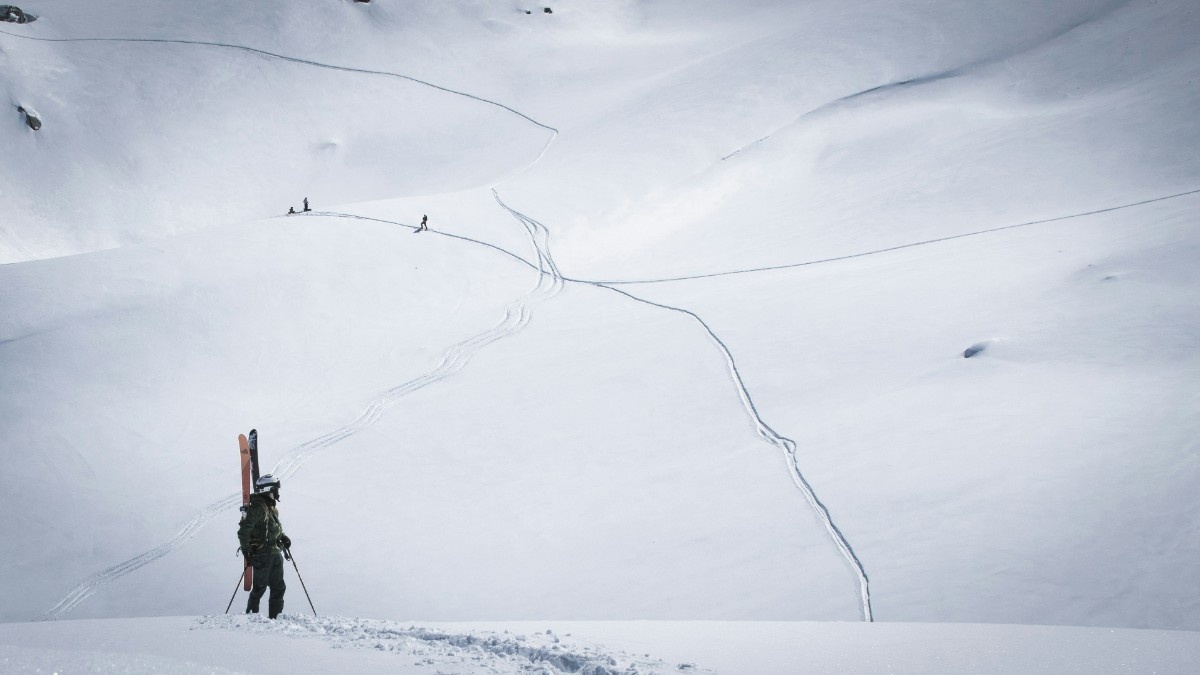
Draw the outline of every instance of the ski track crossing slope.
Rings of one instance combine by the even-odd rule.
[[[775,133],[802,120],[828,112],[841,106],[873,95],[903,88],[923,85],[963,76],[974,71],[1012,59],[1024,53],[1041,48],[1085,26],[1098,22],[1131,4],[1133,0],[1113,0],[1097,10],[1095,14],[1078,20],[1057,30],[1052,34],[1017,47],[987,55],[955,67],[874,86],[824,103],[804,113],[792,121],[722,157],[722,162],[746,150],[769,140]]]
[[[701,317],[692,311],[647,300],[620,289],[610,287],[600,282],[565,278],[558,269],[550,252],[549,229],[542,223],[508,206],[493,188],[492,193],[497,203],[523,224],[527,233],[534,242],[538,258],[536,265],[514,253],[489,243],[440,231],[432,232],[492,248],[538,270],[543,279],[549,275],[559,286],[565,282],[584,284],[611,291],[637,302],[668,311],[684,314],[699,323],[722,353],[745,410],[754,424],[758,435],[783,453],[791,478],[825,528],[835,546],[853,571],[860,591],[860,617],[865,621],[873,621],[868,575],[862,562],[811,485],[800,470],[794,441],[778,434],[762,419],[742,378],[735,359],[729,347]],[[305,215],[324,215],[366,220],[398,225],[415,229],[412,225],[358,215],[323,212],[313,212]]]
[[[699,323],[722,352],[743,405],[755,424],[759,436],[783,452],[793,480],[856,575],[861,597],[860,615],[864,621],[873,621],[868,578],[864,566],[799,468],[794,440],[781,436],[762,420],[742,379],[730,349],[701,317],[688,310],[652,302],[598,282],[563,278],[549,249],[549,229],[543,224],[507,206],[493,188],[495,201],[523,225],[536,253],[537,264],[489,243],[447,233],[440,234],[496,249],[538,270],[538,282],[529,293],[507,306],[502,320],[493,328],[447,348],[439,365],[428,373],[388,390],[370,403],[358,419],[340,428],[289,450],[271,472],[282,478],[289,478],[315,454],[375,424],[393,403],[409,394],[451,376],[463,369],[474,354],[496,341],[515,334],[528,324],[536,307],[558,295],[568,281],[596,286],[663,310],[686,314]],[[36,620],[58,620],[109,583],[173,552],[193,537],[196,532],[221,513],[239,504],[241,495],[235,492],[199,510],[172,539],[128,560],[98,572],[77,585],[66,597]],[[275,53],[243,45],[175,39],[125,38],[39,38],[0,31],[4,35],[30,40],[65,43],[82,42],[114,42],[138,44],[173,44],[232,49],[289,62],[346,72],[398,78],[504,109],[552,133],[536,159],[516,173],[522,173],[545,156],[558,134],[558,130],[502,103],[394,72],[335,65]],[[304,214],[379,220],[351,214],[313,212]]]
[[[558,131],[509,106],[493,100],[443,86],[404,74],[389,71],[360,68],[325,63],[272,52],[248,46],[225,43],[178,39],[156,38],[124,38],[120,37],[100,38],[89,37],[73,38],[48,38],[23,35],[0,30],[0,34],[27,40],[58,43],[85,43],[108,42],[136,44],[165,44],[210,47],[237,50],[274,59],[320,68],[353,73],[391,77],[405,80],[444,92],[500,108],[520,117],[556,135]],[[553,141],[552,137],[546,147]]]
[[[796,456],[796,445],[793,440],[779,435],[762,419],[742,378],[735,359],[727,345],[700,316],[689,310],[649,301],[624,291],[593,282],[570,280],[615,292],[635,301],[665,310],[685,314],[699,323],[721,351],[746,412],[752,419],[761,438],[783,452],[793,481],[803,494],[807,502],[821,521],[834,544],[853,570],[860,590],[860,616],[865,621],[873,621],[869,585],[869,578],[861,561],[830,514],[800,470]],[[537,240],[542,244],[537,249],[549,251],[549,231],[544,225],[516,211],[503,203],[494,189],[493,194],[500,205],[524,223],[532,238],[535,231],[545,238]],[[556,278],[563,279],[548,254],[546,260]]]
[[[468,364],[473,355],[493,343],[516,334],[529,324],[536,308],[559,294],[565,286],[548,252],[539,248],[548,239],[548,233],[538,233],[532,224],[522,221],[537,252],[538,260],[546,263],[540,267],[537,283],[527,294],[515,300],[506,307],[502,320],[490,329],[451,346],[444,353],[439,365],[427,373],[388,390],[370,402],[359,417],[345,426],[288,450],[270,472],[283,479],[290,478],[315,454],[375,424],[390,406],[405,396],[456,374]],[[84,580],[54,607],[36,619],[40,621],[60,619],[107,584],[173,552],[194,536],[197,531],[221,513],[240,505],[241,493],[234,493],[204,507],[170,540],[126,561],[110,567]]]
[[[868,575],[861,561],[825,506],[800,470],[796,453],[796,444],[792,439],[781,436],[763,421],[745,385],[731,351],[726,344],[700,316],[689,310],[659,303],[635,296],[622,290],[591,282],[581,282],[618,293],[638,302],[662,309],[687,315],[700,324],[723,354],[745,410],[754,422],[758,436],[783,452],[791,478],[823,525],[839,552],[849,565],[857,578],[860,594],[860,617],[867,622],[873,621]]]
[[[774,271],[853,259],[970,237],[994,233],[1007,230],[1079,218],[1133,208],[1154,203],[1200,194],[1200,188],[1187,191],[1171,194],[1105,208],[1056,217],[1001,226],[889,247],[828,258],[794,263],[683,276],[651,279],[589,281],[566,277],[565,281],[587,283],[603,287],[623,285],[654,284]]]

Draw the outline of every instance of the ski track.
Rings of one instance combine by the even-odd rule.
[[[794,483],[825,528],[837,549],[851,567],[857,579],[860,597],[860,617],[865,621],[873,621],[868,576],[862,563],[829,512],[799,468],[794,441],[778,434],[762,419],[741,376],[737,363],[727,345],[699,315],[687,309],[662,304],[641,298],[624,291],[595,282],[565,279],[618,293],[632,300],[661,309],[686,315],[700,324],[722,353],[744,408],[754,423],[759,437],[782,451]],[[529,234],[539,242],[539,269],[544,263],[543,275],[548,270],[556,279],[564,280],[549,253],[549,231],[543,224],[507,206],[493,188],[493,195],[500,206],[524,223]],[[540,256],[545,250],[545,258]]]
[[[581,282],[618,293],[638,302],[662,309],[687,315],[700,324],[722,353],[747,414],[751,417],[760,438],[782,451],[793,481],[817,517],[822,523],[835,546],[851,568],[857,579],[860,597],[860,619],[869,622],[874,621],[870,595],[869,579],[864,566],[851,545],[834,521],[828,509],[818,496],[799,468],[795,442],[776,433],[761,417],[742,378],[736,362],[728,346],[699,315],[689,310],[659,303],[635,296],[623,290],[592,282]]]
[[[550,274],[558,284],[569,282],[589,285],[618,293],[632,300],[661,309],[686,315],[699,324],[714,342],[723,355],[743,405],[754,424],[760,437],[781,451],[788,466],[791,478],[823,525],[839,552],[849,564],[857,578],[861,602],[860,615],[865,621],[873,621],[868,575],[863,564],[822,501],[800,470],[794,441],[778,434],[762,419],[742,378],[736,362],[729,347],[700,316],[689,310],[649,301],[600,282],[571,279],[562,276],[550,253],[548,228],[541,223],[513,209],[503,202],[494,188],[493,195],[498,204],[521,222],[532,240],[537,241],[538,265],[534,264],[515,254],[492,244],[461,236],[432,230],[430,232],[486,246],[511,257],[539,271],[542,276]],[[356,215],[325,212],[311,212],[304,215],[341,217],[393,224],[415,229],[413,225]]]
[[[93,37],[73,38],[49,38],[24,35],[0,30],[0,34],[27,40],[58,43],[98,43],[167,44],[211,47],[238,50],[275,59],[321,68],[346,72],[392,77],[404,80],[503,109],[555,134],[557,130],[509,106],[496,101],[462,91],[456,90],[414,77],[395,72],[330,64],[277,53],[237,44],[193,40],[160,38],[125,38],[119,37],[97,38]]]
[[[1042,38],[979,58],[955,67],[878,85],[828,101],[802,114],[786,124],[722,157],[719,161],[725,161],[742,152],[767,141],[782,130],[808,119],[875,95],[897,90],[938,82],[968,75],[997,64],[1007,62],[1024,54],[1040,49],[1081,28],[1099,22],[1132,4],[1132,0],[1112,0],[1094,13],[1059,28],[1051,34]]]
[[[431,371],[388,390],[368,404],[364,412],[352,422],[336,430],[291,449],[277,462],[271,473],[282,479],[291,478],[315,453],[332,446],[368,428],[377,422],[391,405],[405,396],[454,375],[463,369],[474,355],[489,345],[519,332],[529,324],[537,307],[557,296],[565,285],[547,249],[549,233],[541,225],[517,216],[524,226],[539,260],[537,284],[526,294],[508,305],[500,322],[490,329],[449,347],[444,353],[440,363]],[[54,607],[34,620],[39,621],[60,619],[107,584],[128,574],[177,550],[220,513],[241,505],[241,492],[235,492],[201,509],[172,539],[128,560],[108,568],[84,580]],[[530,264],[514,254],[509,255]]]
[[[788,269],[853,259],[970,237],[978,236],[1008,230],[1078,218],[1127,209],[1154,203],[1200,194],[1200,188],[1187,191],[1161,196],[1101,209],[1044,219],[1019,223],[884,248],[834,257],[795,263],[684,276],[664,278],[633,280],[583,280],[566,277],[565,281],[607,286],[665,283]]]

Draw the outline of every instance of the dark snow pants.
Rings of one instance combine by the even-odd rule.
[[[270,593],[268,606],[269,610],[269,618],[274,619],[281,613],[284,605],[284,595],[286,587],[284,580],[284,560],[280,553],[259,555],[253,559],[253,587],[249,595],[246,613],[259,613],[260,600],[269,587]]]

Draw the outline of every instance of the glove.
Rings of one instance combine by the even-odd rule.
[[[280,546],[284,549],[290,549],[291,543],[290,538],[286,535],[281,535],[279,539]]]

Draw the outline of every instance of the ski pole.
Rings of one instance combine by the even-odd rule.
[[[299,571],[293,555],[290,552],[290,548],[284,550],[285,557],[292,562],[297,575],[301,583],[307,599],[314,614],[314,616],[318,616],[316,612],[303,579]]]
[[[236,585],[235,588],[233,595],[232,595],[225,611],[227,615],[231,607],[233,600],[236,596],[238,588]],[[241,585],[243,579],[245,574],[245,568],[238,576],[238,585]]]

